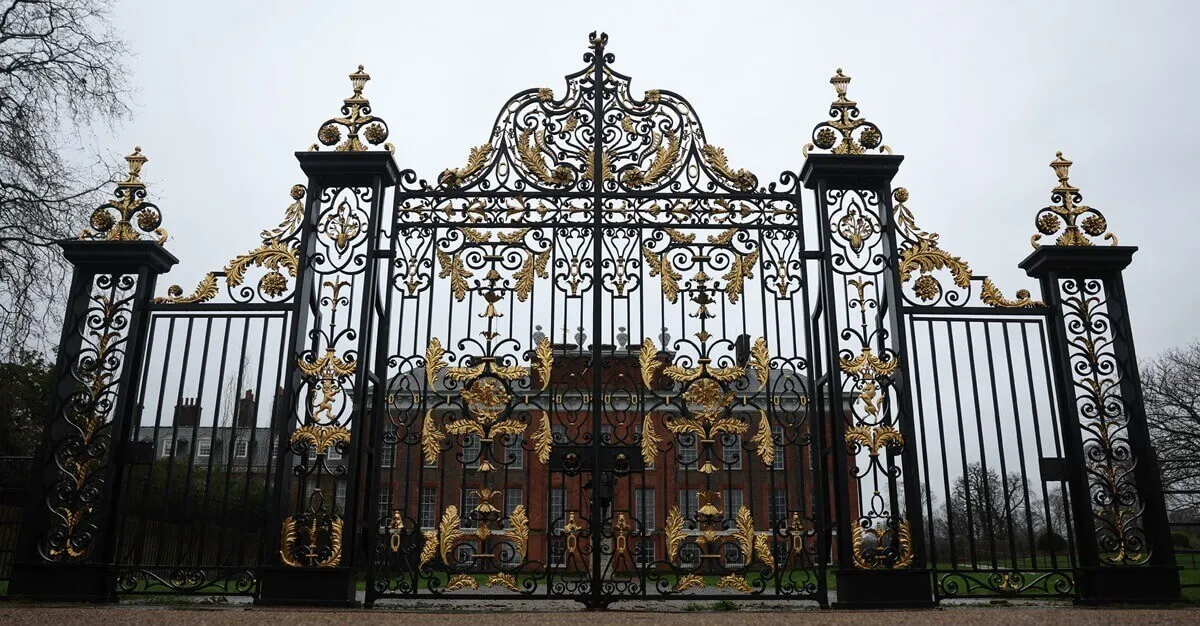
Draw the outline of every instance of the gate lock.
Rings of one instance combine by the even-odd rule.
[[[593,497],[599,497],[605,516],[611,504],[617,477],[645,471],[645,464],[638,446],[601,446],[598,450],[591,445],[555,445],[552,449],[549,463],[551,471],[562,472],[569,476],[574,476],[584,473],[592,474],[593,478],[584,484],[584,489],[593,489]],[[599,480],[594,476],[599,471]]]

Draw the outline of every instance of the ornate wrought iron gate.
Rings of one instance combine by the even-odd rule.
[[[176,262],[162,247],[161,217],[138,177],[146,158],[135,152],[116,200],[97,209],[85,240],[63,245],[77,268],[58,366],[59,388],[15,566],[13,592],[30,597],[110,598],[116,593],[244,593],[263,603],[370,604],[400,597],[569,598],[595,608],[632,598],[775,598],[858,605],[926,605],[948,596],[1167,597],[1178,591],[1154,463],[1146,438],[1120,274],[1133,248],[1090,246],[1108,227],[1070,185],[1060,157],[1054,202],[1035,223],[1042,234],[1063,233],[1022,265],[1042,282],[1045,305],[1026,292],[1011,300],[915,224],[905,189],[891,187],[900,162],[846,94],[850,79],[837,70],[829,121],[816,125],[802,170],[762,182],[709,142],[692,106],[676,93],[654,89],[636,97],[605,49],[607,36],[592,34],[584,69],[567,77],[566,90],[528,89],[506,102],[486,142],[432,183],[394,165],[385,121],[373,115],[360,66],[340,115],[320,126],[312,151],[296,153],[309,182],[293,187],[284,222],[187,295],[179,286],[152,300],[156,277]],[[45,591],[66,575],[72,591]]]

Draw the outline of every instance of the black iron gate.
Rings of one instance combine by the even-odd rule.
[[[930,604],[941,598],[1006,595],[1166,598],[1179,592],[1154,461],[1149,451],[1120,273],[1134,249],[1093,245],[1116,237],[1069,183],[1065,159],[1052,162],[1060,182],[1035,228],[1058,239],[1021,264],[1040,281],[1044,303],[1021,291],[1012,300],[915,224],[906,190],[891,185],[901,162],[846,94],[850,79],[837,70],[829,120],[815,126],[803,167],[767,184],[709,142],[695,113],[681,95],[656,89],[636,96],[595,33],[581,71],[566,78],[566,90],[528,89],[506,102],[487,140],[432,183],[394,165],[386,122],[372,113],[361,66],[339,116],[321,125],[311,151],[296,153],[308,183],[295,186],[283,222],[188,294],[176,286],[152,299],[157,277],[175,263],[138,173],[146,159],[136,150],[115,200],[97,209],[84,240],[63,244],[77,269],[60,352],[57,392],[14,570],[13,593],[33,597],[111,598],[116,593],[246,594],[263,603],[349,604],[421,597],[566,598],[597,608],[625,599],[775,598],[861,606]]]

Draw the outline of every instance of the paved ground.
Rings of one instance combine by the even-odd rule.
[[[440,612],[421,612],[394,609],[354,610],[287,610],[226,606],[40,606],[0,604],[0,623],[60,625],[69,624],[222,624],[231,623],[280,624],[407,623],[462,625],[494,614],[500,624],[575,624],[590,623],[703,624],[726,623],[775,624],[802,623],[806,625],[879,623],[894,624],[1021,624],[1087,624],[1093,626],[1108,624],[1200,624],[1200,608],[1154,609],[1098,609],[1057,606],[1000,607],[996,606],[956,607],[914,611],[886,611],[788,610],[757,611],[752,607],[734,612],[666,611],[611,611],[602,613],[570,612],[524,612],[510,608],[474,611],[450,611],[434,606],[425,607]]]

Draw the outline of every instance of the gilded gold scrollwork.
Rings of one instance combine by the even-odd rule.
[[[390,152],[394,152],[394,146],[384,142],[388,137],[388,129],[386,121],[373,115],[370,102],[362,93],[367,81],[372,77],[364,71],[364,66],[359,65],[357,70],[349,75],[353,91],[352,95],[344,99],[341,109],[342,115],[328,120],[320,126],[317,136],[320,145],[333,146],[336,152],[361,152],[369,149],[359,137],[360,130],[365,141],[372,145],[382,145]],[[318,144],[312,144],[310,151],[319,150]],[[348,134],[342,141],[342,129]]]
[[[1038,212],[1034,223],[1038,232],[1031,237],[1031,244],[1036,250],[1040,245],[1039,241],[1042,237],[1058,234],[1055,245],[1064,246],[1090,246],[1095,245],[1091,238],[1095,237],[1110,241],[1113,246],[1118,245],[1117,236],[1108,231],[1108,226],[1105,216],[1098,210],[1082,204],[1082,196],[1078,188],[1069,183],[1069,171],[1073,162],[1064,158],[1061,150],[1050,164],[1058,180],[1058,185],[1052,190],[1051,199],[1055,204],[1045,207]]]
[[[915,556],[913,551],[910,522],[906,519],[902,519],[896,530],[871,528],[865,529],[857,522],[852,524],[852,554],[855,567],[861,569],[906,569],[912,566]],[[894,559],[889,557],[888,551],[879,548],[894,536],[896,545]],[[872,548],[866,546],[865,541],[867,535],[874,539],[876,547]]]
[[[284,294],[289,287],[288,278],[283,275],[284,270],[292,279],[296,277],[298,261],[294,244],[291,240],[298,231],[304,212],[305,186],[297,184],[292,186],[290,194],[293,201],[286,209],[284,221],[274,229],[261,231],[262,244],[250,251],[232,258],[222,272],[207,272],[191,295],[185,296],[180,285],[170,285],[167,296],[154,298],[154,304],[189,304],[206,302],[218,296],[217,277],[223,277],[229,288],[238,287],[243,283],[249,267],[260,267],[269,271],[260,278],[258,285],[261,292],[271,297],[278,297]]]
[[[882,133],[876,125],[862,117],[856,103],[846,97],[847,89],[852,78],[844,75],[843,70],[839,68],[829,82],[834,86],[837,97],[830,106],[831,119],[817,125],[812,132],[812,143],[806,144],[802,149],[802,155],[807,156],[812,149],[817,148],[829,151],[833,154],[864,154],[868,151],[878,148],[880,152],[889,154],[893,151],[887,146],[882,144]]]
[[[313,494],[307,509],[300,514],[286,518],[281,526],[280,547],[279,555],[282,563],[290,567],[336,567],[340,562],[342,547],[343,520],[336,512],[326,511],[321,490],[317,489]]]
[[[156,205],[145,201],[147,187],[140,179],[141,168],[149,160],[141,152],[141,147],[135,147],[134,152],[126,157],[128,172],[125,180],[118,183],[112,200],[96,208],[91,215],[89,222],[90,230],[86,229],[80,234],[80,239],[108,241],[140,241],[143,234],[154,234],[157,238],[155,242],[162,246],[167,237],[167,232],[160,227],[162,216]]]

